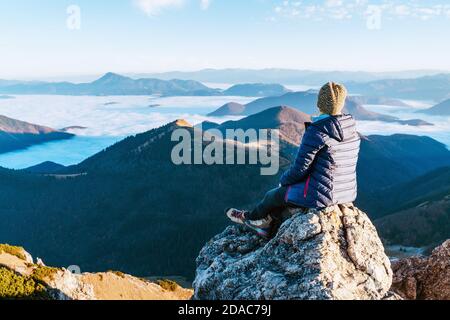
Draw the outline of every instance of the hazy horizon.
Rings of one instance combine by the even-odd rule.
[[[261,71],[278,70],[303,72],[326,73],[340,72],[345,73],[364,73],[378,75],[383,75],[407,73],[411,73],[442,74],[450,73],[450,70],[438,69],[411,69],[389,70],[378,71],[360,70],[339,70],[335,69],[323,70],[306,69],[284,68],[266,67],[268,68],[258,68],[232,67],[230,68],[212,68],[190,69],[183,70],[179,69],[160,71],[123,72],[114,70],[105,72],[88,74],[78,74],[74,73],[41,75],[16,77],[0,77],[0,80],[17,81],[38,81],[57,82],[61,81],[77,82],[81,83],[94,81],[108,73],[112,73],[121,75],[136,79],[143,75],[154,76],[175,73],[196,73],[209,70],[220,71],[234,70],[253,71],[257,72]]]

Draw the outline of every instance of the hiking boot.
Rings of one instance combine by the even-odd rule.
[[[264,229],[271,228],[273,220],[274,220],[271,216],[267,216],[269,217],[263,219],[257,220],[245,220],[247,221],[253,226],[255,227]]]
[[[270,227],[259,227],[254,225],[252,221],[247,220],[245,223],[246,226],[255,232],[261,237],[268,240],[269,239],[271,238],[271,234],[272,228]]]
[[[271,237],[273,224],[273,220],[271,216],[267,217],[267,218],[259,220],[247,220],[245,221],[245,225],[256,232],[259,236],[266,239],[270,239]]]
[[[246,222],[245,214],[249,212],[248,211],[240,210],[232,208],[228,208],[230,209],[226,209],[225,212],[228,218],[235,223],[244,225]]]
[[[273,219],[270,216],[267,218],[259,220],[250,220],[245,217],[245,214],[249,212],[247,211],[231,208],[226,210],[226,214],[230,220],[236,223],[244,225],[256,232],[260,236],[266,239],[270,238],[272,227],[272,223]]]

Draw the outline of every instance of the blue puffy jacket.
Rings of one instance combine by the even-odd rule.
[[[353,202],[357,195],[357,189],[356,170],[360,146],[360,137],[356,129],[356,124],[351,115],[341,115],[337,116],[330,116],[308,125],[306,130],[296,159],[290,169],[284,173],[280,181],[282,186],[289,186],[286,196],[286,201],[291,204],[302,207],[311,208],[323,208],[338,204]]]

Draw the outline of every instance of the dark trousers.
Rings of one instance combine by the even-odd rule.
[[[249,213],[246,217],[250,220],[260,220],[266,218],[270,215],[272,215],[276,217],[280,217],[282,213],[285,209],[289,207],[286,201],[286,194],[289,188],[285,187],[279,187],[272,190],[267,193],[262,201],[258,204],[254,210]]]

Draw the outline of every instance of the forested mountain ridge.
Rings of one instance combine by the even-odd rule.
[[[431,248],[441,243],[449,237],[450,233],[450,192],[446,195],[439,198],[431,198],[413,207],[407,208],[386,216],[375,221],[375,223],[380,232],[380,235],[389,243],[417,247],[426,247]]]
[[[34,124],[14,119],[1,115],[0,116],[0,153],[2,153],[26,148],[33,145],[58,140],[69,139],[75,136],[74,135],[63,131],[53,129],[49,127]]]
[[[358,165],[358,174],[360,189],[360,200],[365,201],[365,193],[387,188],[397,184],[404,183],[428,172],[444,166],[450,165],[450,152],[445,145],[429,137],[400,134],[396,134],[391,136],[371,135],[363,138]],[[360,206],[366,210],[365,205]]]
[[[44,176],[8,170],[0,170],[0,199],[4,204],[0,210],[0,216],[3,222],[0,226],[0,234],[3,242],[25,244],[33,254],[48,257],[49,264],[65,266],[76,263],[86,270],[120,270],[143,276],[154,275],[178,275],[191,276],[194,269],[194,258],[206,239],[220,230],[227,222],[222,210],[229,206],[243,207],[249,206],[263,195],[267,186],[275,186],[277,178],[272,176],[261,176],[259,166],[245,165],[227,165],[209,166],[205,165],[177,166],[172,163],[170,156],[175,143],[171,141],[171,131],[178,126],[170,125],[128,138],[69,170],[86,174],[63,179],[51,176]],[[74,247],[69,243],[78,243]]]
[[[405,177],[402,182],[400,179],[396,179],[397,183],[391,184],[374,192],[370,194],[362,194],[360,198],[366,207],[372,208],[373,213],[373,218],[379,218],[404,210],[417,206],[426,202],[439,200],[450,194],[450,169],[448,161],[443,158],[443,164],[446,164],[447,166],[428,171],[426,173],[411,179]],[[410,172],[418,173],[413,167]],[[378,200],[383,197],[383,201]]]

